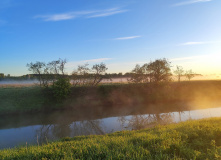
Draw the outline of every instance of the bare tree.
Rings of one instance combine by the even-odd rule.
[[[178,82],[180,82],[181,76],[183,75],[184,71],[182,67],[183,66],[176,66],[176,71],[175,69],[174,73],[177,77],[178,78]]]
[[[44,73],[46,64],[43,62],[41,62],[37,61],[36,63],[32,63],[32,62],[28,64],[27,65],[29,71],[33,72],[33,73],[38,75],[38,77],[37,77],[40,83],[40,87],[44,82],[44,78],[42,76]]]
[[[47,68],[46,68],[45,72],[48,76],[47,77],[48,81],[52,81],[53,84],[59,77],[60,77],[65,75],[65,64],[67,63],[66,59],[63,60],[59,58],[59,60],[52,61],[47,64]]]
[[[101,64],[97,64],[93,65],[92,69],[91,69],[93,73],[93,81],[92,85],[95,86],[99,84],[102,80],[105,74],[107,69],[108,69],[104,63],[99,63]]]
[[[60,61],[58,60],[54,60],[56,61],[52,61],[47,64],[47,70],[44,71],[48,74],[47,79],[48,77],[48,81],[52,81],[53,84],[56,80],[58,78],[60,69],[59,68]]]
[[[40,83],[40,86],[48,87],[51,83],[53,84],[62,76],[64,76],[64,72],[65,68],[66,60],[59,59],[59,60],[52,61],[46,64],[47,63],[37,61],[36,63],[31,63],[27,64],[28,70],[32,72],[33,74],[37,74],[37,77]]]
[[[105,75],[107,69],[108,69],[104,63],[100,63],[102,64],[95,64],[91,69],[87,66],[90,64],[79,65],[77,69],[78,70],[73,71],[72,73],[73,85],[75,86],[79,86],[86,85],[95,86],[99,84],[101,82]]]
[[[59,68],[63,76],[64,74],[65,76],[65,64],[68,62],[66,61],[68,60],[64,59],[65,60],[59,59],[60,64]]]
[[[186,78],[190,81],[195,75],[195,73],[191,70],[187,70],[185,74]]]
[[[79,86],[90,85],[92,80],[91,81],[90,70],[88,66],[90,64],[85,63],[87,64],[82,65],[78,65],[78,68],[72,72],[73,85],[75,86]]]
[[[59,69],[60,71],[59,67],[60,61],[58,60],[54,60],[56,61],[52,61],[47,64],[47,66],[50,70],[51,75],[52,74],[54,74],[58,75],[59,73]]]

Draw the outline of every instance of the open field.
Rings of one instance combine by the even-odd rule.
[[[221,158],[221,118],[211,118],[202,120],[182,122],[182,123],[159,126],[149,129],[133,131],[125,131],[99,136],[85,136],[70,138],[64,138],[60,141],[52,142],[42,146],[31,146],[27,145],[23,147],[12,149],[0,150],[0,159],[6,160],[26,159],[210,159],[212,160]]]

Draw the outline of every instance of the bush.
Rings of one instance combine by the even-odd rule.
[[[71,86],[70,81],[68,78],[59,78],[53,85],[53,93],[55,98],[59,101],[61,101],[65,99],[70,93]]]

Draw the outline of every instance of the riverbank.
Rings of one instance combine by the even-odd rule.
[[[158,126],[148,129],[133,131],[124,131],[111,134],[95,136],[85,136],[70,138],[65,138],[59,141],[50,143],[40,146],[31,146],[27,145],[19,148],[0,150],[0,159],[6,160],[9,159],[221,159],[221,118],[210,118],[201,120],[181,122],[181,123],[162,126]]]
[[[202,108],[217,107],[221,105],[220,96],[221,98],[221,81],[192,81],[188,82],[182,82],[178,83],[176,82],[156,84],[105,84],[95,87],[71,87],[71,93],[64,101],[60,102],[56,101],[50,88],[46,90],[36,86],[28,86],[26,87],[22,86],[18,87],[8,86],[0,87],[0,115],[17,114],[43,112],[49,112],[53,110],[74,110],[91,109],[96,110],[96,108],[109,110],[119,109],[119,107],[122,109],[135,108],[137,111],[144,110],[151,112],[164,112],[179,111]]]
[[[216,107],[220,105],[221,89],[221,81],[194,81],[190,82],[183,82],[179,83],[175,82],[158,84],[108,84],[95,87],[71,87],[71,93],[63,102],[58,102],[53,96],[52,89],[43,89],[37,86],[4,87],[0,87],[0,115],[27,113],[45,112],[55,110],[64,110],[71,109],[75,110],[89,107],[97,109],[95,107],[104,108],[110,108],[114,109],[116,106],[127,109],[129,107],[137,107],[136,110],[143,109],[157,112],[180,111],[191,109],[195,109],[194,107],[202,108],[211,107]]]

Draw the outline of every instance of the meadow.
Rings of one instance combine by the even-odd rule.
[[[107,108],[111,107],[120,106],[125,109],[134,107],[138,110],[147,110],[159,113],[159,112],[178,111],[203,108],[216,107],[221,106],[221,81],[185,81],[181,82],[173,82],[157,84],[127,84],[123,83],[107,84],[103,84],[93,87],[72,87],[70,95],[62,101],[56,101],[50,88],[46,89],[43,89],[37,86],[0,86],[0,115],[27,113],[45,112],[53,110],[64,110],[71,109],[76,110],[81,109],[90,105],[90,108],[94,108],[102,106]]]
[[[27,143],[26,146],[10,149],[0,150],[0,159],[5,160],[13,159],[16,160],[23,159],[21,160],[30,159],[102,159],[181,159],[221,159],[221,118],[211,118],[207,119],[182,122],[177,124],[159,125],[152,128],[141,130],[126,131],[116,132],[111,134],[91,136],[82,136],[71,138],[64,138],[55,142],[50,142],[44,145],[29,146]]]

